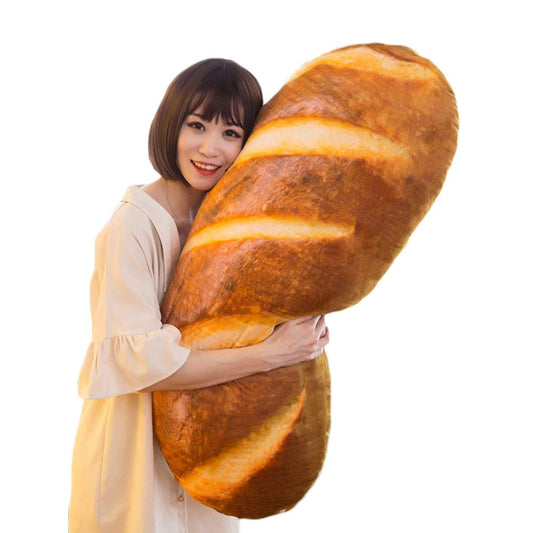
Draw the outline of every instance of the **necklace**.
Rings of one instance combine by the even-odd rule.
[[[170,208],[171,213],[176,223],[176,224],[185,222],[190,223],[192,222],[192,217],[190,216],[187,218],[181,218],[176,215],[171,204],[168,193],[168,184],[166,179],[164,180],[165,184],[165,193],[167,202]]]

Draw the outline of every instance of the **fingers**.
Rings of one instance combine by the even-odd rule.
[[[287,321],[286,323],[298,324],[302,324],[308,321],[311,321],[318,317],[312,316],[306,316],[304,317],[300,317]]]
[[[293,319],[284,323],[286,324],[295,325],[308,326],[314,331],[323,331],[325,328],[325,319],[324,315],[318,315],[314,316],[309,316]]]
[[[317,315],[315,316],[309,316],[293,319],[280,324],[275,329],[290,329],[293,331],[299,331],[298,335],[306,336],[310,338],[312,342],[327,335],[328,331],[325,321],[325,315]]]
[[[326,343],[318,349],[312,352],[306,359],[307,360],[312,360],[324,354],[324,347]]]
[[[269,361],[277,366],[287,366],[314,359],[323,354],[324,348],[329,343],[329,332],[323,315],[315,315],[296,318],[277,325],[274,331],[269,338],[264,341],[270,343],[269,354]]]
[[[320,335],[312,347],[313,350],[306,359],[310,360],[314,359],[324,353],[324,348],[329,342],[329,331],[327,327],[326,327],[324,322],[324,329],[320,331]]]
[[[329,332],[326,327],[326,330],[324,334],[318,339],[316,345],[317,349],[323,350],[323,349],[329,342]]]
[[[315,331],[318,333],[319,338],[324,336],[326,332],[327,328],[324,315],[320,315],[318,319],[315,327]]]

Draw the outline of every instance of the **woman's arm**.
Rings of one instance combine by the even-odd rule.
[[[269,337],[260,343],[240,348],[213,350],[192,350],[183,366],[169,377],[141,391],[146,392],[174,390],[188,390],[211,386],[241,378],[260,372],[264,372],[310,360],[320,355],[330,338],[323,315],[318,317],[306,317],[292,320],[279,325]]]

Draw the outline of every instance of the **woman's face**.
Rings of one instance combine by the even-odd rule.
[[[234,124],[229,124],[219,118],[209,121],[202,119],[201,110],[197,110],[186,117],[179,133],[177,149],[178,166],[185,180],[195,189],[205,191],[210,190],[221,178],[228,168],[234,161],[242,148],[244,132],[242,128]]]

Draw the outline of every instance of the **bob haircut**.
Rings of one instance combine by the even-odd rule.
[[[262,91],[256,78],[248,71],[233,61],[219,58],[210,58],[194,64],[179,74],[170,84],[152,122],[149,135],[149,158],[154,168],[163,178],[182,182],[189,185],[180,172],[177,161],[177,146],[179,133],[186,116],[201,108],[203,120],[221,119],[228,123],[242,127],[244,131],[243,144],[251,133],[256,117],[263,103]]]

